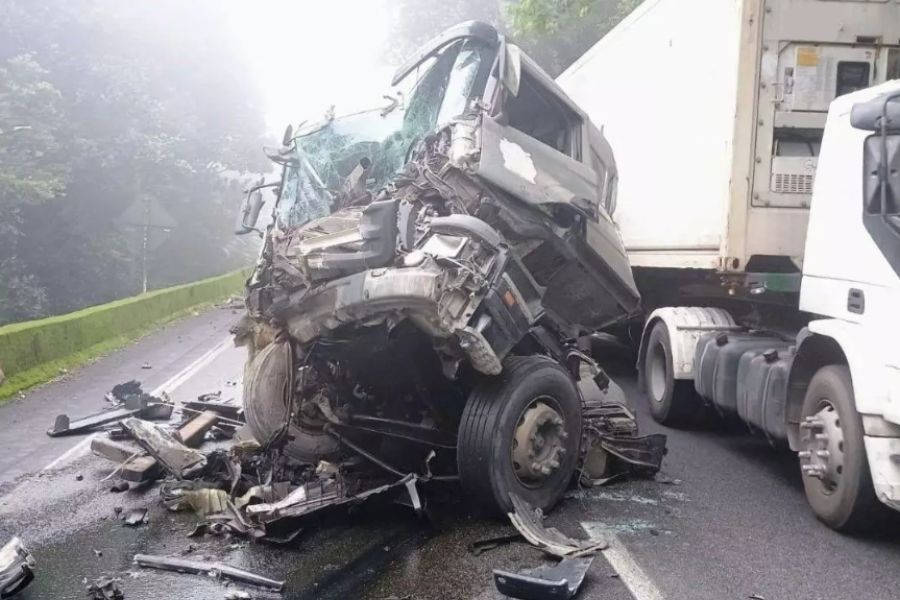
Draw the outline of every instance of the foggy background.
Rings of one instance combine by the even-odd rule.
[[[383,104],[393,66],[446,27],[471,18],[490,22],[513,38],[554,77],[632,10],[640,0],[189,0],[0,0],[0,324],[58,314],[140,293],[145,269],[149,290],[187,282],[251,265],[260,239],[254,236],[235,237],[232,232],[243,189],[262,173],[278,177],[260,150],[264,144],[276,145],[286,124],[319,118],[333,105],[339,114]]]

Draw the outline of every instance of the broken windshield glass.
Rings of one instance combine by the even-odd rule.
[[[384,186],[406,163],[413,148],[427,135],[468,110],[484,88],[495,50],[476,40],[462,40],[443,50],[414,84],[406,110],[384,111],[383,107],[341,117],[333,118],[299,133],[295,139],[292,160],[285,169],[281,194],[276,209],[277,223],[281,229],[298,227],[310,220],[324,216],[334,210],[350,173],[361,164],[368,165],[365,188],[372,191]]]

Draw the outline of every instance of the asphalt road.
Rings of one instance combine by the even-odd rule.
[[[289,581],[282,597],[255,593],[253,597],[424,600],[500,598],[491,579],[492,568],[512,570],[536,566],[543,560],[537,551],[519,542],[476,556],[466,549],[471,542],[511,532],[508,524],[472,519],[457,511],[446,514],[437,527],[425,526],[401,506],[361,511],[311,527],[289,548],[214,538],[186,538],[195,523],[194,516],[168,513],[158,505],[156,488],[113,494],[102,480],[114,465],[86,453],[85,437],[50,439],[44,433],[58,413],[87,414],[103,406],[103,394],[115,384],[136,377],[149,389],[167,390],[177,402],[220,389],[226,395],[239,395],[243,353],[224,342],[228,327],[238,317],[229,310],[216,309],[168,326],[122,350],[0,408],[0,543],[15,534],[24,538],[38,559],[38,577],[22,599],[84,599],[84,582],[106,574],[119,577],[127,599],[222,599],[227,588],[220,582],[203,577],[136,570],[130,559],[137,552],[209,557]],[[669,435],[669,451],[661,476],[678,484],[641,480],[624,481],[589,490],[574,490],[548,521],[569,534],[606,535],[611,547],[594,561],[580,598],[649,600],[666,599],[867,600],[894,598],[900,589],[900,529],[893,524],[878,538],[856,539],[834,534],[808,513],[794,457],[770,448],[765,440],[737,432],[667,430],[652,423],[645,413],[645,400],[635,389],[633,372],[617,363],[609,366],[639,411],[644,432],[661,431]],[[114,507],[129,508],[150,506],[150,524],[134,530],[113,519]]]

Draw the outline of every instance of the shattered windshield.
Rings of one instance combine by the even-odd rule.
[[[329,120],[297,135],[291,162],[285,169],[281,194],[276,209],[277,224],[282,228],[293,228],[330,213],[350,173],[362,162],[369,165],[365,186],[369,190],[376,190],[388,182],[405,164],[412,149],[423,137],[466,111],[483,90],[495,49],[474,40],[462,40],[451,45],[435,58],[414,85],[405,109],[387,110],[383,107]]]

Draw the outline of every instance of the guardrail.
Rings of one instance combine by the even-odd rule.
[[[29,387],[57,377],[63,369],[70,368],[110,351],[143,334],[152,326],[176,317],[191,309],[223,299],[241,290],[248,272],[242,270],[188,284],[163,289],[62,315],[0,327],[0,367],[5,375],[5,381],[0,384],[0,402]]]

